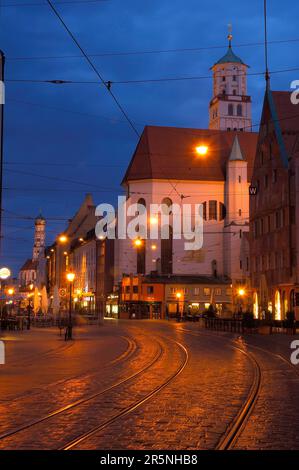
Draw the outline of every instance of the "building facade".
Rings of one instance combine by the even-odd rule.
[[[68,271],[74,272],[75,276],[73,286],[73,297],[75,308],[79,313],[94,314],[104,316],[107,297],[113,291],[114,241],[109,239],[99,240],[95,234],[95,227],[98,220],[95,214],[95,206],[91,195],[87,194],[82,204],[62,234],[58,235],[54,243],[46,249],[47,273],[47,289],[51,296],[57,286],[60,297],[60,304],[62,309],[67,309],[69,300],[68,292],[69,286],[66,277]]]
[[[126,192],[125,212],[131,211],[132,204],[138,204],[147,211],[152,204],[164,205],[170,215],[170,226],[168,239],[161,238],[162,211],[153,219],[147,212],[147,220],[144,226],[146,234],[136,231],[136,237],[139,241],[132,239],[117,240],[115,277],[120,283],[124,274],[130,276],[140,275],[148,276],[154,273],[159,276],[197,276],[205,277],[205,284],[211,283],[210,289],[220,280],[232,284],[232,293],[248,282],[249,270],[248,252],[249,210],[249,187],[257,143],[257,134],[245,131],[251,128],[251,100],[247,93],[246,73],[247,67],[232,51],[230,42],[228,53],[214,65],[214,101],[210,108],[210,129],[194,129],[146,126],[122,182]],[[181,210],[181,228],[184,222],[184,207],[188,203],[193,211],[198,204],[202,204],[203,226],[203,246],[198,249],[185,249],[185,240],[182,228],[178,229],[173,224],[173,211]],[[148,237],[152,224],[157,224],[159,235],[153,240]],[[191,225],[193,229],[196,220],[193,212]],[[233,114],[230,116],[228,105],[233,105]],[[214,108],[217,109],[217,119],[212,117]],[[134,218],[136,212],[127,217],[129,222]],[[242,112],[237,112],[240,103],[242,107]],[[232,76],[232,71],[236,72],[236,77]]]
[[[219,315],[232,311],[232,287],[229,281],[226,279],[202,276],[160,276],[154,274],[147,276],[123,276],[121,290],[120,318],[138,318],[161,319],[169,318],[186,315],[197,315],[202,313],[209,308],[210,304],[214,305]]]
[[[250,246],[251,272],[255,317],[263,317],[268,310],[274,319],[280,320],[285,318],[288,311],[294,311],[299,319],[299,258],[298,254],[299,242],[299,200],[298,196],[299,172],[299,130],[298,107],[291,103],[291,96],[289,92],[272,91],[268,88],[265,94],[252,182],[253,194],[250,198]]]

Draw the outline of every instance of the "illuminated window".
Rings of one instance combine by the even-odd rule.
[[[209,296],[211,293],[211,289],[209,288],[204,288],[203,291],[205,296]]]

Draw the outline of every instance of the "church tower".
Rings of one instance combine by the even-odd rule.
[[[230,31],[228,38],[229,43],[227,53],[219,60],[215,63],[211,69],[213,72],[213,96],[209,106],[209,129],[225,130],[229,131],[233,130],[250,132],[252,130],[251,111],[251,97],[247,95],[247,70],[248,66],[237,56],[234,53],[232,49],[232,35]]]
[[[248,163],[242,152],[238,137],[236,134],[226,168],[225,199],[226,214],[224,228],[224,269],[225,273],[234,280],[238,279],[242,279],[242,248],[244,232],[248,232],[249,228],[249,207],[248,184]]]
[[[45,230],[46,222],[42,215],[40,214],[35,220],[35,231],[34,238],[33,255],[32,260],[35,261],[38,259],[40,253],[45,247]]]

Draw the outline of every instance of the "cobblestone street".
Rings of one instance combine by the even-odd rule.
[[[299,449],[299,401],[299,369],[289,363],[290,342],[297,337],[277,335],[268,336],[221,333],[200,329],[197,324],[155,321],[106,321],[103,326],[87,326],[75,328],[75,341],[65,343],[56,329],[35,329],[28,332],[5,333],[2,338],[6,347],[6,364],[0,368],[0,449],[7,449],[213,449],[218,448],[248,400],[258,369],[260,374],[260,382],[252,408],[231,447],[239,449]]]

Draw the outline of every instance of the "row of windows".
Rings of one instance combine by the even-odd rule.
[[[226,209],[223,203],[219,202],[219,203],[215,200],[209,200],[211,201],[206,202],[208,201],[203,202],[203,219],[206,220],[222,220],[225,218],[226,214]]]
[[[237,76],[235,75],[233,75],[232,78],[233,81],[237,82]],[[222,79],[223,82],[227,81],[226,80],[226,76],[223,76]]]
[[[282,251],[280,252],[273,252],[263,255],[259,257],[253,257],[252,266],[253,272],[258,272],[268,270],[282,268],[289,266],[288,251]]]
[[[254,221],[253,232],[254,238],[258,238],[258,237],[270,232],[273,230],[278,230],[284,227],[286,219],[286,215],[284,209],[280,209],[273,214],[267,216],[263,218],[258,219]],[[291,214],[294,214],[294,210],[295,209],[291,210]],[[292,219],[293,217],[291,215],[291,223],[293,223]]]
[[[171,294],[175,295],[178,291],[179,292],[186,295],[188,293],[196,295],[200,295],[201,288],[199,287],[190,288],[172,287],[170,290]],[[211,295],[211,288],[207,287],[203,287],[203,293],[206,297]],[[154,294],[155,286],[150,285],[152,286],[147,286],[147,294],[149,295]],[[216,288],[213,293],[218,296],[222,295],[224,291],[220,288]],[[123,286],[123,292],[127,294],[131,293],[130,292],[130,285],[126,285],[128,286]],[[132,287],[132,291],[134,294],[138,294],[138,285],[133,285]],[[232,291],[230,287],[225,289],[225,294],[227,295],[231,295]]]
[[[170,290],[171,294],[175,294],[178,292],[185,294],[189,292],[192,294],[196,295],[200,295],[201,288],[199,287],[189,288],[172,287]],[[206,297],[211,295],[211,288],[205,287],[203,289],[203,293]],[[213,293],[218,296],[222,295],[223,291],[221,288],[215,288]],[[231,288],[226,288],[225,291],[226,295],[231,295]]]
[[[273,169],[272,172],[272,182],[273,184],[277,183],[278,179],[278,173],[277,169]],[[269,186],[269,175],[267,174],[265,174],[263,178],[263,185],[264,189],[267,189]],[[259,179],[256,182],[256,186],[259,190],[261,187],[261,183]]]

